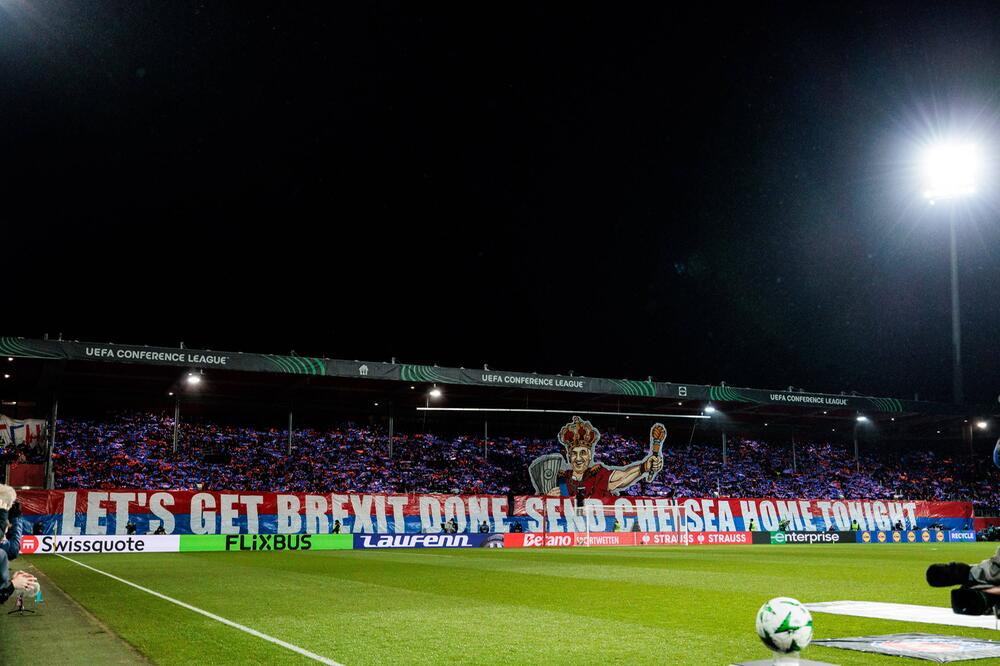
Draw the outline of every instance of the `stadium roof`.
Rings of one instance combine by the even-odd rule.
[[[718,409],[705,426],[766,425],[773,430],[842,428],[862,413],[883,431],[901,428],[908,436],[945,431],[956,437],[971,419],[983,417],[982,410],[941,403],[872,396],[757,389],[646,380],[617,379],[445,367],[412,364],[87,342],[0,337],[0,355],[40,361],[32,383],[39,389],[57,391],[63,395],[98,392],[110,402],[134,394],[172,395],[184,391],[183,379],[188,372],[205,372],[210,379],[199,391],[199,400],[234,398],[276,406],[294,402],[297,409],[309,407],[348,410],[369,409],[386,400],[401,410],[439,408],[461,411],[466,418],[496,411],[520,412],[569,411],[594,414],[647,415],[682,418],[701,416],[710,404]],[[431,403],[426,396],[432,385],[442,387],[448,399]]]

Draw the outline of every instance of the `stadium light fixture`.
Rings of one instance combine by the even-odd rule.
[[[921,168],[924,187],[923,196],[932,206],[939,200],[960,198],[976,194],[982,164],[976,144],[964,141],[946,141],[925,147],[921,159]]]
[[[988,428],[988,424],[985,420],[981,420],[976,423],[976,427],[981,430],[985,430]]]
[[[436,399],[441,397],[442,395],[442,391],[435,386],[435,387],[430,390],[429,395],[431,398],[435,398]]]
[[[869,421],[868,417],[864,415],[858,415],[855,420],[859,423],[865,423]]]
[[[13,357],[9,357],[7,358],[8,362],[13,362],[14,358]]]
[[[713,414],[717,412],[717,410],[713,405],[709,405],[704,408],[705,413],[709,414]]]
[[[10,374],[6,373],[4,375],[4,379],[8,379],[12,376]]]
[[[188,373],[186,380],[188,385],[195,386],[201,383],[202,379],[199,374],[192,373]]]

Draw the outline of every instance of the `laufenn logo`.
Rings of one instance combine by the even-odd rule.
[[[415,535],[382,535],[375,537],[364,535],[361,538],[363,548],[404,548],[427,547],[470,547],[468,535],[433,535],[417,534]]]
[[[257,551],[311,550],[311,535],[227,535],[225,539],[226,550]]]

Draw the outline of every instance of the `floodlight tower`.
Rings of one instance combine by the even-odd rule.
[[[941,201],[965,199],[976,194],[981,165],[978,148],[973,142],[952,141],[931,145],[924,152],[921,165],[924,182],[923,196],[931,206]],[[962,379],[960,309],[955,212],[952,208],[949,212],[950,240],[950,255],[953,367],[953,400],[957,405],[963,402],[963,383]]]

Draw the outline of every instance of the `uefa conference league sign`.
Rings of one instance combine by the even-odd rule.
[[[885,398],[762,390],[644,380],[615,379],[441,367],[425,365],[355,361],[312,357],[171,348],[0,337],[0,355],[28,358],[170,365],[190,369],[218,369],[235,371],[292,374],[393,381],[484,386],[627,396],[638,398],[660,398],[713,401],[721,403],[780,404],[849,409],[888,413],[909,412],[951,413],[953,406]]]

